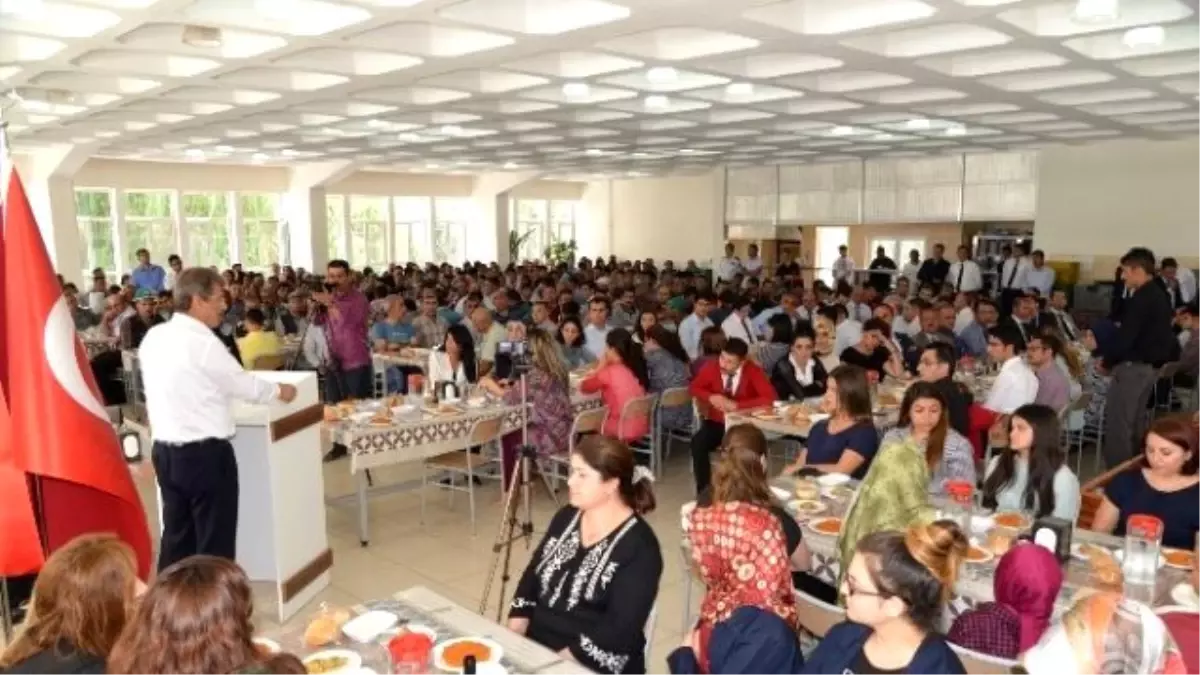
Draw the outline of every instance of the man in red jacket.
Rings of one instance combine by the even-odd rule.
[[[731,338],[727,342],[718,359],[707,363],[697,374],[689,387],[702,416],[701,426],[692,440],[692,455],[697,494],[710,485],[711,476],[710,454],[720,447],[725,431],[725,414],[732,411],[759,408],[771,405],[775,399],[776,393],[763,369],[747,358],[748,348],[746,342],[738,338]]]

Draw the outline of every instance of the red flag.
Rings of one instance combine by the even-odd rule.
[[[34,476],[34,504],[40,508],[44,538],[50,553],[79,535],[92,532],[113,532],[130,545],[137,554],[140,576],[148,577],[151,563],[151,543],[143,508],[114,430],[101,401],[86,356],[76,334],[72,314],[64,299],[16,169],[11,171],[4,207],[5,241],[4,286],[6,301],[8,391],[11,414],[11,455],[16,468]]]

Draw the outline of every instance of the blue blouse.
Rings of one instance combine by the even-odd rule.
[[[1172,492],[1162,492],[1149,485],[1142,470],[1130,470],[1117,475],[1104,490],[1106,498],[1119,509],[1120,514],[1114,535],[1124,537],[1127,519],[1136,513],[1158,517],[1164,524],[1163,539],[1163,546],[1190,550],[1194,547],[1196,533],[1200,528],[1200,513],[1197,509],[1197,504],[1200,500],[1200,483]]]
[[[829,420],[822,420],[814,425],[810,430],[806,445],[807,451],[806,465],[836,464],[846,449],[852,449],[867,460],[853,473],[852,478],[860,479],[864,477],[879,446],[879,435],[875,426],[869,422],[859,422],[835,434],[828,432]]]

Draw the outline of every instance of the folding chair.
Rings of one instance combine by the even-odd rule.
[[[632,399],[626,402],[618,422],[618,436],[625,437],[624,430],[637,419],[644,419],[649,423],[650,431],[647,437],[635,440],[629,443],[630,448],[636,453],[650,455],[650,469],[656,477],[660,475],[659,470],[660,461],[658,444],[654,438],[653,425],[655,407],[658,400],[658,394],[649,394]]]
[[[430,469],[449,474],[449,480],[446,485],[435,483],[434,487],[451,491],[449,505],[453,506],[453,491],[468,492],[472,531],[474,535],[476,526],[475,509],[474,481],[476,468],[491,463],[494,459],[470,452],[471,447],[488,445],[499,441],[501,433],[503,418],[498,416],[477,420],[470,430],[466,449],[442,454],[425,459],[422,463],[421,518],[425,523],[426,501],[426,490]],[[465,476],[465,487],[456,486],[455,481],[456,476]]]
[[[659,439],[662,458],[668,457],[672,441],[676,441],[690,444],[696,425],[694,408],[690,391],[687,387],[679,387],[664,390],[660,393],[656,411],[656,438]],[[662,423],[662,417],[665,410],[679,408],[685,406],[692,411],[692,422],[688,429],[664,427]]]
[[[608,413],[607,407],[603,406],[583,411],[576,415],[572,423],[566,452],[548,456],[543,459],[552,472],[556,492],[564,475],[569,475],[570,457],[573,453],[578,439],[581,435],[589,433],[600,433]]]

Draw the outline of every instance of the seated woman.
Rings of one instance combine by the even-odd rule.
[[[646,366],[641,346],[633,342],[631,334],[627,330],[618,328],[610,331],[605,338],[606,344],[602,365],[591,375],[580,383],[580,391],[585,394],[600,393],[608,412],[602,430],[604,434],[627,442],[642,439],[649,431],[650,423],[649,416],[621,419],[625,406],[629,401],[646,395],[649,384]]]
[[[879,438],[872,413],[870,392],[865,372],[857,366],[844,365],[834,368],[827,379],[825,392],[821,406],[822,411],[830,415],[829,419],[819,421],[810,428],[807,444],[796,461],[785,469],[785,473],[794,473],[803,468],[812,468],[824,473],[840,473],[863,478],[878,448]]]
[[[133,610],[140,585],[132,549],[110,533],[79,536],[53,553],[47,560],[35,582],[30,608],[22,629],[0,656],[0,672],[27,673],[104,673],[106,660]]]
[[[678,335],[655,323],[647,329],[642,342],[649,380],[649,391],[659,393],[674,388],[687,388],[690,380],[687,355],[681,344]],[[691,401],[682,405],[669,408],[659,407],[659,414],[663,428],[691,431],[694,419]]]
[[[640,311],[637,323],[633,330],[634,341],[641,344],[645,344],[646,335],[652,326],[659,325],[658,316],[658,310],[651,308],[649,309],[644,309]]]
[[[278,672],[275,662],[293,661],[285,655],[264,657],[254,642],[252,594],[246,573],[233,561],[208,555],[196,555],[177,562],[160,572],[140,602],[109,656],[107,667],[109,673],[178,673],[186,675],[206,673]]]
[[[777,614],[747,604],[732,611],[729,617],[713,626],[706,651],[700,648],[698,631],[691,631],[684,645],[674,650],[667,658],[669,670],[672,674],[695,673],[750,673],[782,675],[801,672],[804,660],[795,626],[782,619]],[[708,666],[701,667],[701,657]]]
[[[468,328],[462,324],[455,324],[448,328],[442,345],[430,352],[428,369],[426,373],[426,387],[432,387],[439,382],[454,381],[461,391],[477,381],[477,364],[474,341]]]
[[[576,315],[567,315],[561,320],[557,337],[562,353],[562,357],[569,370],[575,370],[591,365],[596,359],[586,348],[582,324]]]
[[[757,358],[764,371],[769,377],[773,372],[776,365],[787,358],[791,349],[795,334],[791,318],[785,313],[781,312],[770,317],[767,321],[767,340],[759,345]]]
[[[528,336],[531,367],[524,382],[524,396],[531,409],[528,427],[528,441],[541,457],[562,453],[567,448],[574,414],[570,399],[569,374],[561,360],[557,345],[549,333],[535,327]],[[523,396],[521,383],[500,382],[489,375],[481,379],[479,385],[495,396],[501,397],[506,405],[519,406]],[[522,436],[521,429],[505,435],[502,440],[502,474],[505,478],[504,485],[508,485],[517,459]]]
[[[1196,506],[1200,499],[1200,478],[1197,474],[1199,445],[1190,414],[1178,414],[1160,418],[1152,424],[1146,437],[1144,453],[1135,467],[1116,476],[1104,489],[1104,500],[1094,516],[1093,530],[1124,536],[1129,516],[1136,514],[1151,515],[1163,520],[1162,546],[1191,550],[1194,545],[1200,524],[1200,514]]]
[[[974,487],[976,479],[973,447],[967,438],[949,427],[949,416],[944,398],[936,385],[926,382],[917,382],[908,388],[903,399],[897,427],[887,432],[880,443],[881,450],[894,443],[913,443],[922,448],[931,473],[928,489],[931,495],[946,495],[945,483],[952,480],[965,481]]]
[[[986,602],[959,615],[955,620],[947,636],[950,642],[978,652],[1006,659],[1014,659],[1037,643],[1049,625],[1063,581],[1063,571],[1054,554],[1044,547],[1028,542],[1022,542],[1010,549],[1000,560],[996,567],[993,580],[994,602]]]
[[[936,627],[956,581],[959,567],[969,548],[968,539],[952,521],[938,521],[928,525],[914,525],[902,531],[886,531],[874,533],[859,541],[849,557],[850,562],[840,586],[845,598],[847,620],[832,627],[810,655],[803,673],[965,673],[963,665]]]
[[[634,455],[625,443],[595,434],[584,439],[572,454],[569,484],[570,503],[553,517],[544,537],[520,579],[509,611],[508,628],[556,651],[560,651],[591,670],[608,673],[642,673],[646,671],[644,629],[657,597],[663,566],[662,552],[653,530],[643,517],[655,507],[650,474],[646,469],[635,469]]]
[[[871,318],[863,324],[861,335],[857,343],[848,347],[839,355],[842,363],[859,366],[870,374],[874,373],[875,381],[882,381],[885,375],[890,375],[895,378],[903,378],[906,373],[904,365],[897,347],[892,344],[890,327],[881,319]]]
[[[803,400],[807,398],[819,397],[825,394],[828,375],[823,365],[815,357],[815,334],[807,324],[802,324],[796,329],[789,354],[777,362],[773,370],[769,372],[772,383],[780,400]]]
[[[690,373],[693,379],[708,362],[718,358],[723,350],[727,339],[720,327],[710,326],[701,331],[700,344],[700,356],[690,363]]]
[[[982,493],[982,504],[986,509],[1030,511],[1038,518],[1050,515],[1074,522],[1077,518],[1080,506],[1080,482],[1067,465],[1065,455],[1059,441],[1060,437],[1058,415],[1051,409],[1043,405],[1029,404],[1019,408],[1011,415],[1008,447],[992,458],[986,469]]]

